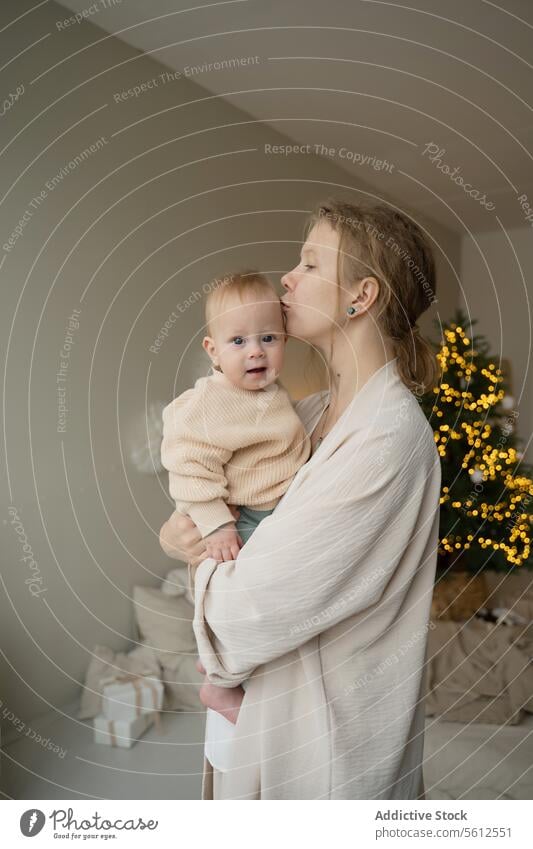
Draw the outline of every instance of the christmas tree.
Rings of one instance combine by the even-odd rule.
[[[533,568],[531,541],[533,498],[532,468],[524,463],[515,429],[517,414],[514,399],[508,394],[502,372],[489,357],[489,346],[484,337],[471,334],[476,320],[468,320],[460,309],[452,321],[443,328],[441,342],[436,347],[436,355],[441,371],[440,383],[429,393],[420,398],[421,405],[434,430],[435,440],[442,464],[442,483],[438,570],[452,567],[474,573],[484,569],[508,572],[517,568]]]

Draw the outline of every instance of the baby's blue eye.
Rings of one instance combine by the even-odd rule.
[[[239,345],[241,344],[239,343],[244,341],[243,337],[238,336],[233,339],[233,342],[238,345]]]
[[[263,337],[264,342],[265,341],[276,341],[277,336],[270,334],[268,334]]]

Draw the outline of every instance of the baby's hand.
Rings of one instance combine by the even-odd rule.
[[[228,523],[210,534],[204,538],[204,542],[207,552],[207,557],[211,557],[220,562],[232,560],[237,558],[240,548],[243,544],[242,540],[237,531],[234,523]]]

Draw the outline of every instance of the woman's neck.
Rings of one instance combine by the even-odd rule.
[[[328,364],[330,397],[330,405],[336,407],[339,416],[372,375],[395,356],[392,343],[377,335],[373,324],[369,333],[365,322],[359,322],[358,335],[339,332],[334,336],[332,351],[330,345],[321,350]]]

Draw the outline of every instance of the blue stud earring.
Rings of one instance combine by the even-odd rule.
[[[347,314],[350,315],[352,315],[356,313],[356,311],[357,313],[359,308],[357,307],[350,306],[347,310]]]

